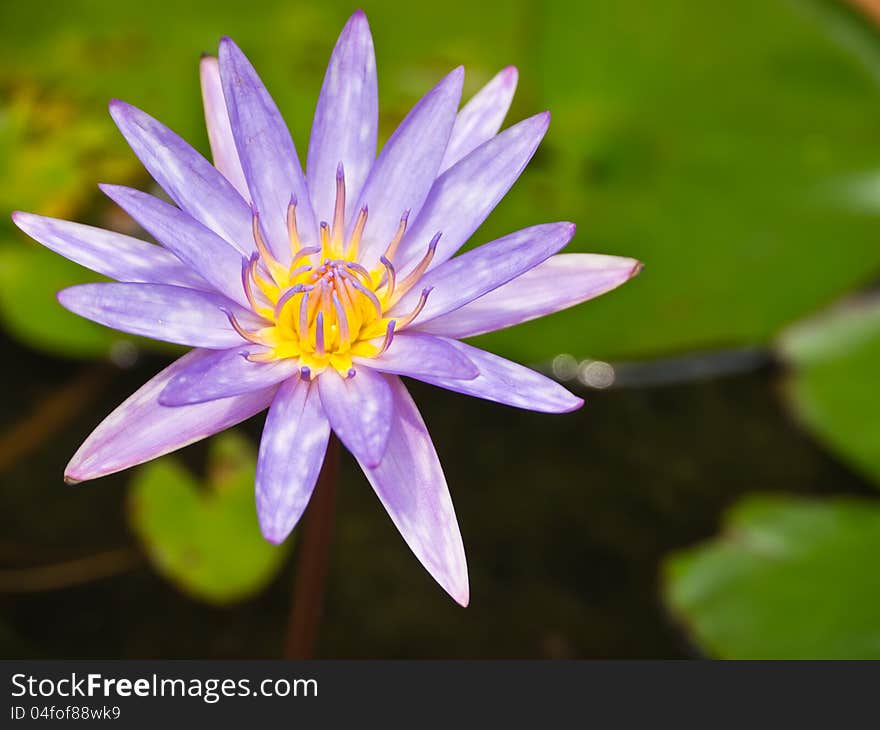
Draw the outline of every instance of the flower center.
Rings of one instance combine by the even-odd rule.
[[[287,214],[287,224],[292,257],[289,266],[279,262],[265,245],[258,213],[254,212],[253,233],[257,251],[243,264],[242,281],[245,293],[253,311],[265,320],[266,326],[254,331],[246,331],[230,314],[230,321],[242,337],[251,342],[264,346],[267,350],[248,356],[252,361],[267,362],[287,358],[297,358],[304,376],[315,376],[330,365],[347,378],[354,374],[352,357],[377,357],[389,347],[395,333],[410,324],[422,309],[430,290],[424,290],[416,307],[404,317],[389,318],[386,314],[400,298],[418,282],[432,259],[439,235],[433,238],[424,257],[405,277],[399,278],[392,261],[406,229],[408,212],[404,213],[379,265],[371,272],[356,260],[368,214],[366,206],[359,212],[352,235],[344,242],[345,186],[341,162],[337,172],[337,197],[332,227],[324,221],[320,226],[321,246],[302,247],[296,225],[296,200],[291,200]]]

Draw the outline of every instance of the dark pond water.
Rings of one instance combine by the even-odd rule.
[[[588,392],[588,405],[576,414],[553,416],[527,413],[412,384],[446,469],[467,549],[472,589],[472,606],[462,610],[446,597],[410,554],[350,457],[344,457],[325,615],[318,648],[319,657],[392,658],[460,657],[465,658],[642,658],[695,656],[695,650],[661,605],[658,568],[665,554],[715,534],[722,511],[744,493],[763,491],[798,493],[869,492],[859,479],[818,449],[794,424],[781,406],[778,389],[781,374],[768,364],[748,373],[675,385]],[[118,575],[63,589],[0,594],[0,655],[23,657],[167,657],[270,658],[279,656],[293,576],[292,561],[261,596],[231,608],[210,608],[185,596],[142,564]],[[66,487],[60,479],[66,461],[95,422],[163,365],[160,359],[144,358],[127,371],[108,371],[86,409],[0,474],[0,570],[23,569],[135,544],[125,519],[126,474],[78,487]],[[2,429],[7,434],[41,398],[93,366],[53,359],[5,341]],[[197,470],[205,456],[203,446],[186,449],[183,457]],[[256,440],[263,421],[260,416],[243,427]]]

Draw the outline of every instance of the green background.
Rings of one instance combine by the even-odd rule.
[[[880,265],[880,40],[872,24],[843,3],[829,0],[463,2],[365,2],[376,45],[380,94],[380,138],[385,140],[412,104],[451,67],[465,64],[467,97],[507,64],[518,65],[521,83],[507,123],[550,108],[551,129],[532,164],[472,241],[477,244],[539,221],[574,220],[579,231],[568,250],[631,256],[646,262],[641,276],[600,299],[545,319],[477,339],[477,344],[545,370],[558,354],[611,361],[619,377],[615,387],[599,393],[569,382],[589,403],[581,413],[557,417],[522,414],[418,386],[415,390],[446,468],[468,549],[474,604],[464,613],[450,604],[413,560],[350,461],[345,462],[321,651],[326,656],[575,656],[874,657],[880,628],[880,587],[870,576],[870,559],[880,536],[874,485],[880,481],[880,415],[875,378],[880,369],[880,312],[871,295]],[[96,189],[99,181],[151,188],[151,182],[112,124],[105,105],[116,96],[147,110],[207,152],[198,85],[198,57],[230,34],[250,56],[285,115],[304,160],[311,117],[330,49],[353,7],[342,2],[250,1],[120,3],[80,1],[0,4],[0,254],[0,306],[6,391],[0,414],[0,560],[0,652],[32,656],[277,656],[287,614],[296,547],[272,549],[257,537],[250,488],[259,418],[231,436],[131,472],[70,490],[59,483],[66,458],[113,404],[159,369],[174,350],[118,335],[62,311],[53,294],[65,286],[97,278],[25,239],[6,215],[16,208],[139,233]],[[59,606],[72,618],[64,627],[40,628]],[[111,570],[103,556],[122,550],[125,560]]]

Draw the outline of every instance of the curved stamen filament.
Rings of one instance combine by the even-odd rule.
[[[286,219],[288,233],[289,243],[293,257],[296,259],[301,245],[297,227],[296,216],[297,198],[292,194],[288,205]]]
[[[421,292],[419,300],[414,308],[407,316],[400,320],[398,329],[403,329],[414,321],[422,311],[426,303],[428,297],[433,288],[433,286],[425,289]]]
[[[406,231],[408,219],[410,212],[409,208],[402,214],[397,228],[383,256],[390,261],[392,260],[403,237]]]
[[[345,200],[346,193],[345,189],[344,170],[341,160],[338,164],[336,175],[336,196],[334,213],[332,227],[332,237],[334,248],[341,250],[344,234],[344,222]]]
[[[317,245],[312,247],[306,247],[299,250],[294,256],[291,262],[291,267],[294,267],[302,258],[316,254],[320,253],[321,249]]]
[[[288,279],[294,279],[298,276],[302,274],[307,273],[312,270],[311,266],[306,264],[291,270],[288,273]]]
[[[341,286],[337,287],[336,292],[340,302],[347,314],[347,320],[350,333],[359,332],[364,321],[362,314],[354,304],[353,298],[344,279],[340,282]]]
[[[338,346],[342,349],[347,349],[351,343],[350,331],[346,311],[339,298],[337,290],[333,292],[332,298],[333,304],[336,314],[339,341]]]
[[[319,311],[316,318],[316,340],[315,351],[317,355],[323,357],[325,354],[325,342],[324,319],[324,315],[323,311]]]
[[[346,282],[351,284],[356,289],[367,297],[375,309],[378,317],[382,317],[383,310],[382,306],[374,292],[368,289],[356,279],[353,277],[341,274]]]
[[[267,346],[268,344],[258,333],[245,330],[231,311],[223,310],[233,328],[243,339],[252,343]]]
[[[392,263],[383,255],[379,258],[386,271],[386,285],[385,298],[389,299],[392,295],[395,289],[396,283],[396,271]]]
[[[328,223],[325,221],[321,221],[319,227],[320,238],[322,250],[326,253],[331,252],[332,250],[330,235],[330,229]]]
[[[332,263],[342,264],[351,271],[357,273],[365,284],[370,285],[372,284],[372,278],[366,268],[356,262],[348,262],[340,261]]]
[[[389,306],[397,302],[423,275],[432,261],[438,243],[441,236],[439,231],[432,239],[429,244],[427,252],[422,259],[406,277],[399,283],[398,287],[390,299]]]
[[[290,288],[279,298],[275,306],[273,314],[276,321],[281,318],[282,311],[285,306],[294,296],[311,290],[314,286],[301,284]]]
[[[275,282],[277,284],[283,281],[286,273],[286,267],[282,266],[272,255],[269,250],[262,235],[258,212],[254,208],[252,219],[253,238],[261,259]]]
[[[277,286],[271,283],[261,276],[258,269],[260,261],[258,256],[254,256],[249,263],[249,271],[252,282],[256,284],[264,298],[268,301],[272,301],[277,294]]]
[[[257,353],[246,354],[245,359],[253,363],[271,363],[277,361],[277,356],[270,350]]]
[[[368,215],[368,207],[365,205],[360,211],[346,251],[346,256],[352,259],[356,258],[358,253],[361,237],[367,221]]]
[[[309,297],[305,296],[301,299],[299,314],[299,327],[300,339],[302,339],[303,334],[308,331],[309,320],[308,311]]]
[[[255,253],[248,259],[242,259],[242,263],[241,278],[244,291],[249,303],[254,311],[258,311],[261,307],[257,302],[253,288],[251,274],[251,270],[258,259],[258,255]]]
[[[314,293],[310,294],[309,298],[308,315],[308,321],[309,323],[313,322],[322,304],[323,292],[326,288],[325,282],[323,279],[316,283]]]
[[[377,357],[387,351],[393,340],[396,324],[396,320],[391,320],[388,324],[382,346],[376,354]]]

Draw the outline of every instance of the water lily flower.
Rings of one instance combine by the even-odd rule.
[[[118,184],[100,188],[161,245],[68,221],[15,212],[14,223],[44,246],[115,281],[74,286],[59,292],[59,302],[72,312],[117,330],[195,348],[146,383],[98,426],[72,458],[64,476],[73,484],[119,471],[196,442],[268,408],[256,471],[256,504],[262,533],[272,542],[283,542],[302,516],[319,474],[331,430],[353,454],[403,538],[433,577],[462,606],[470,600],[465,553],[444,474],[427,429],[400,375],[473,396],[540,412],[569,412],[583,402],[544,375],[458,341],[555,312],[606,292],[631,278],[640,267],[633,258],[559,253],[576,231],[568,221],[531,226],[455,256],[521,174],[548,128],[549,112],[537,114],[499,132],[517,84],[517,70],[506,67],[459,110],[464,69],[453,69],[416,104],[376,156],[378,104],[374,50],[367,19],[359,10],[348,20],[333,51],[318,100],[304,172],[287,126],[249,60],[229,37],[220,42],[218,57],[201,60],[202,93],[213,164],[153,117],[121,101],[111,101],[110,113],[129,145],[173,203]]]

